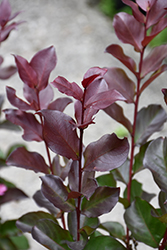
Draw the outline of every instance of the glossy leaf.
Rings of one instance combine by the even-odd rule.
[[[65,95],[71,96],[78,100],[82,100],[83,94],[83,92],[81,88],[74,82],[71,83],[64,78],[64,77],[59,76],[51,83],[54,87],[58,88],[58,90],[62,93],[67,94]]]
[[[109,115],[112,118],[121,124],[131,133],[132,131],[132,125],[128,118],[124,116],[123,109],[121,106],[116,103],[114,103],[107,107],[108,108],[103,109],[105,113]]]
[[[54,101],[48,105],[48,109],[53,110],[57,110],[63,112],[64,110],[67,106],[68,105],[73,102],[72,101],[70,98],[66,97],[62,98],[58,98]]]
[[[93,177],[95,177],[95,173],[94,171],[92,172],[88,172],[84,171],[82,177],[82,186],[81,191],[84,196],[89,200],[89,199],[94,192],[98,186],[98,184],[95,178]]]
[[[71,167],[72,160],[67,161],[69,162],[64,166],[61,166],[60,161],[59,163],[60,159],[60,158],[57,154],[53,159],[52,164],[52,168],[53,174],[58,176],[63,180],[65,180],[66,176],[67,177]]]
[[[41,112],[44,117],[44,137],[50,149],[56,153],[66,157],[69,158],[73,158],[71,159],[76,160],[78,159],[79,147],[79,140],[75,129],[72,123],[74,122],[72,118],[69,116],[63,113],[58,111],[48,110],[42,110]]]
[[[37,74],[33,68],[29,64],[27,60],[20,56],[15,56],[15,60],[18,70],[19,75],[22,81],[26,84],[31,88],[35,88],[33,87],[37,86],[38,81],[37,76]]]
[[[82,81],[82,85],[85,89],[86,88],[96,79],[96,80],[102,78],[107,71],[107,69],[105,68],[93,67],[89,69],[85,74]]]
[[[69,212],[75,209],[75,206],[73,201],[69,200],[67,200],[68,198],[68,194],[69,194],[66,186],[65,186],[60,178],[60,177],[52,175],[47,175],[43,177],[41,177],[42,183],[42,192],[46,198],[58,208],[66,212]]]
[[[52,46],[49,47],[40,51],[35,54],[30,63],[30,65],[35,71],[37,75],[37,89],[40,90],[45,89],[48,84],[48,82],[49,76],[51,72],[55,67],[57,62],[57,58],[54,47]]]
[[[19,229],[23,231],[21,232],[27,232],[31,233],[32,229],[37,223],[39,220],[48,219],[54,221],[56,223],[57,223],[56,219],[50,214],[43,211],[40,211],[36,212],[30,212],[22,216],[17,220],[16,224]]]
[[[127,139],[118,139],[116,135],[115,134],[109,135],[109,134],[101,137],[98,141],[90,143],[86,148],[84,153],[85,159],[84,171],[109,171],[115,168],[117,168],[123,164],[127,158],[129,149],[129,145]]]
[[[18,167],[27,169],[32,170],[36,172],[40,172],[48,174],[50,171],[48,165],[46,164],[44,159],[39,153],[35,152],[31,152],[27,151],[24,147],[19,147],[12,152],[7,159],[7,165],[12,166],[16,166]]]
[[[142,45],[141,43],[144,38],[144,26],[133,17],[133,16],[123,12],[119,12],[121,13],[116,14],[113,21],[113,25],[117,36],[121,41],[121,42],[126,43],[133,45],[136,51],[138,52],[142,51]]]
[[[149,84],[153,81],[162,73],[167,70],[167,64],[162,65],[157,71],[156,71],[150,76],[148,80],[146,80],[145,84],[144,82],[141,88],[139,93],[141,94],[144,90],[145,88],[149,86]]]
[[[146,28],[148,29],[151,26],[155,24],[161,20],[161,18],[163,18],[167,13],[167,5],[166,1],[162,0],[158,0],[160,1],[154,1],[154,3],[149,12]]]
[[[146,18],[145,17],[140,11],[137,4],[130,0],[123,0],[121,1],[132,8],[133,15],[136,19],[138,21],[142,23],[145,23]]]
[[[46,208],[51,214],[56,215],[61,211],[57,208],[47,199],[46,198],[42,193],[41,190],[38,190],[33,196],[33,198],[37,204],[38,206]]]
[[[167,192],[167,161],[166,157],[167,147],[167,138],[160,138],[162,137],[158,138],[152,142],[151,142],[146,151],[144,159],[144,166],[150,170],[153,176],[156,183],[162,191]]]
[[[107,107],[116,101],[126,101],[126,98],[125,98],[117,91],[113,89],[111,90],[110,90],[98,93],[97,95],[93,95],[85,104],[84,106],[85,108],[86,109],[90,107],[97,110],[106,108]]]
[[[156,132],[160,131],[163,125],[167,118],[166,112],[165,112],[163,108],[159,105],[153,104],[155,105],[150,105],[146,108],[142,108],[138,113],[137,116],[136,125],[135,142],[138,144],[144,144],[151,135]]]
[[[37,120],[33,114],[29,113],[19,110],[9,109],[5,109],[7,110],[4,110],[6,117],[6,119],[15,124],[21,126],[24,130],[23,139],[27,141],[33,141],[31,140],[38,141],[42,141],[43,139],[42,130],[42,126]]]
[[[113,45],[108,46],[105,51],[108,53],[109,53],[120,61],[132,72],[136,75],[137,74],[136,71],[136,64],[134,60],[130,57],[124,54],[124,52],[121,46],[116,44],[111,44]]]
[[[159,245],[160,240],[161,240],[164,235],[166,228],[167,227],[156,218],[151,215],[151,211],[155,209],[147,202],[138,198],[136,198],[136,199],[126,211],[124,216],[126,224],[131,231],[133,236],[137,240],[142,242],[152,247],[157,248]]]
[[[97,217],[105,213],[107,213],[111,211],[118,201],[120,188],[102,187],[98,187],[90,198],[89,201],[85,198],[83,198],[81,208],[81,213],[87,216],[88,217]]]
[[[112,236],[119,239],[124,240],[125,236],[125,231],[123,226],[119,222],[111,221],[109,222],[105,222],[101,224],[100,224],[99,228],[106,230],[108,233],[109,231],[110,236]]]
[[[53,250],[70,250],[70,248],[63,242],[67,240],[72,242],[72,238],[68,231],[63,229],[57,224],[54,221],[46,219],[42,219],[44,220],[39,220],[32,230],[32,234],[33,238],[48,249]]]
[[[88,243],[84,249],[85,250],[92,250],[97,249],[95,250],[100,250],[104,249],[104,245],[106,249],[115,250],[124,250],[126,249],[120,242],[113,238],[109,236],[99,236],[97,237],[91,238]]]
[[[157,71],[161,65],[163,60],[167,57],[167,45],[163,45],[156,47],[152,49],[152,50],[148,55],[143,61],[141,73],[141,76],[142,78],[149,73],[153,71]]]
[[[125,97],[126,101],[126,102],[131,103],[135,102],[134,101],[135,89],[135,85],[133,81],[126,75],[125,71],[120,68],[109,68],[107,72],[104,77],[104,78],[107,83],[110,90],[116,89],[114,90],[116,90]]]

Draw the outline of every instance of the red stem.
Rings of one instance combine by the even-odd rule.
[[[84,129],[82,128],[80,128],[80,136],[79,153],[79,179],[78,190],[79,194],[81,192],[82,178],[82,161],[83,145],[83,137]],[[81,240],[80,239],[80,232],[79,234],[80,226],[80,211],[81,201],[81,197],[78,197],[78,204],[76,208],[77,218],[77,241]],[[85,88],[83,96],[82,107],[81,126],[84,122],[84,104],[85,98],[86,88]]]
[[[167,229],[166,229],[163,240],[160,246],[159,245],[159,250],[164,250],[167,244]]]

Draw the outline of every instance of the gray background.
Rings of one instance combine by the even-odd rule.
[[[74,81],[80,83],[85,72],[92,66],[109,67],[115,66],[122,67],[122,64],[108,54],[104,53],[105,48],[112,43],[120,43],[113,31],[111,20],[106,17],[95,8],[91,8],[86,4],[86,0],[10,0],[12,6],[13,12],[23,10],[23,12],[18,16],[17,20],[25,20],[26,22],[19,26],[17,31],[12,31],[8,40],[1,45],[0,52],[5,58],[4,65],[14,64],[13,54],[21,55],[29,61],[36,52],[51,45],[55,45],[58,61],[56,68],[51,74],[50,81],[52,81],[59,75],[63,76],[70,81]],[[31,171],[11,167],[1,170],[0,175],[3,177],[15,183],[18,187],[22,189],[31,197],[40,185],[39,174],[35,174]],[[120,125],[118,124],[102,112],[99,112],[96,119],[96,125],[90,127],[85,133],[85,145],[100,138],[104,134],[114,132]],[[17,218],[27,212],[41,209],[37,207],[33,200],[28,199],[18,202],[12,202],[1,207],[1,216],[3,220]],[[158,80],[154,81],[150,87],[145,92],[141,98],[140,102],[140,106],[145,106],[153,102],[165,106],[161,92],[161,88],[167,87],[166,72]],[[22,142],[21,133],[9,133],[4,130],[0,132],[1,147],[4,151],[13,143]],[[137,175],[139,181],[144,183],[143,188],[149,192],[158,192],[157,186],[153,183],[151,174],[146,169]],[[17,74],[9,79],[0,83],[1,93],[5,93],[5,86],[7,85],[17,89],[17,95],[22,97],[22,83]],[[100,216],[102,221],[110,220],[123,222],[122,206],[118,204],[109,215]],[[44,144],[33,142],[27,144],[30,151],[37,150],[44,155]],[[133,51],[132,46],[123,44],[126,54],[130,55],[137,61],[139,55]],[[129,105],[123,104],[127,116],[131,119],[133,112],[133,105]],[[31,249],[33,250],[46,249],[32,240],[31,240]],[[72,105],[67,108],[67,114],[73,115],[73,110]],[[140,244],[139,249],[153,249]],[[152,204],[157,206],[157,199],[153,199]],[[55,89],[55,98],[61,96]],[[4,108],[10,107],[10,105],[6,100]],[[165,136],[166,130],[165,127],[161,134]],[[134,79],[128,70],[128,74]]]

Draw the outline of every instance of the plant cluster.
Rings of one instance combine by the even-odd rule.
[[[150,42],[162,31],[167,27],[167,2],[162,0],[139,0],[135,2],[128,0],[122,0],[125,4],[131,7],[133,14],[119,13],[114,16],[113,24],[117,37],[124,43],[130,44],[139,56],[138,62],[125,53],[120,45],[114,44],[107,47],[106,51],[123,63],[133,74],[136,80],[132,80],[122,68],[113,67],[109,68],[92,67],[86,72],[80,85],[69,81],[60,75],[49,84],[49,77],[57,62],[57,57],[53,46],[41,50],[33,56],[30,62],[20,56],[16,55],[15,60],[19,75],[23,83],[23,94],[25,99],[19,98],[13,88],[7,86],[7,99],[16,108],[4,110],[7,120],[23,128],[23,140],[43,142],[46,150],[47,159],[38,152],[32,152],[23,147],[19,147],[10,154],[7,160],[7,165],[20,167],[41,173],[41,189],[34,194],[33,198],[40,207],[46,208],[48,212],[40,211],[27,213],[17,220],[17,227],[24,232],[29,232],[35,240],[47,248],[53,250],[59,249],[88,250],[100,249],[123,250],[137,249],[138,242],[142,242],[147,245],[160,250],[167,249],[167,209],[166,205],[167,195],[167,176],[166,172],[167,166],[167,138],[160,137],[154,140],[150,138],[154,132],[160,131],[167,118],[167,114],[159,104],[153,104],[139,110],[139,103],[140,97],[144,90],[162,73],[167,70],[167,65],[162,63],[167,56],[167,45],[162,45],[154,48],[145,56],[145,51]],[[124,126],[128,130],[130,139],[125,138],[120,139],[114,133],[103,135],[100,139],[84,146],[84,135],[89,126],[94,126],[94,120],[99,110],[103,110],[112,118]],[[160,190],[158,198],[160,208],[154,208],[150,203],[155,194],[144,191],[140,182],[135,179],[137,173],[146,168],[150,170]],[[126,227],[118,222],[112,221],[101,223],[100,216],[111,211],[119,201],[124,207],[124,219]],[[133,121],[128,120],[119,101],[134,105]],[[74,99],[74,118],[63,112],[68,105],[72,105]],[[55,100],[52,87],[56,88],[66,96]],[[125,184],[124,195],[120,195],[119,181]],[[167,89],[163,89],[164,98],[167,104]],[[96,172],[109,172],[101,175],[97,177]]]

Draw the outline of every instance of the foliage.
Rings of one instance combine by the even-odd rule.
[[[57,77],[49,84],[49,76],[57,63],[57,57],[53,46],[40,50],[29,62],[23,57],[16,55],[15,60],[19,75],[23,83],[23,92],[25,100],[18,97],[14,88],[6,87],[8,100],[16,108],[4,110],[7,120],[23,128],[23,140],[30,141],[43,142],[47,155],[47,160],[38,152],[32,152],[23,147],[16,148],[7,158],[7,165],[28,169],[41,173],[41,189],[34,194],[34,199],[39,206],[46,208],[48,212],[41,211],[28,213],[20,217],[15,225],[24,232],[31,233],[33,238],[48,249],[54,250],[59,249],[109,249],[114,250],[137,249],[137,242],[142,242],[147,245],[160,250],[166,249],[167,238],[166,219],[166,195],[167,189],[166,182],[166,156],[167,138],[160,138],[153,140],[148,140],[154,133],[160,131],[167,118],[165,110],[159,104],[153,104],[139,110],[139,99],[144,90],[162,73],[167,70],[167,65],[162,63],[167,56],[167,45],[162,45],[153,49],[145,56],[146,46],[162,31],[167,27],[167,4],[164,0],[142,1],[136,0],[136,3],[129,0],[123,0],[124,3],[132,8],[133,15],[122,13],[116,14],[113,21],[115,32],[120,41],[131,45],[139,56],[139,63],[125,53],[120,45],[114,44],[107,46],[106,51],[124,64],[133,74],[136,80],[132,80],[123,69],[115,67],[109,68],[92,67],[86,72],[80,85],[74,82],[70,82],[62,76]],[[95,117],[100,109],[126,128],[129,133],[130,141],[126,138],[119,139],[114,133],[104,135],[96,141],[84,146],[84,135],[89,125],[93,126]],[[136,178],[136,174],[145,168],[149,169],[153,175],[155,182],[160,189],[159,200],[159,208],[154,208],[150,203],[155,194],[149,193],[143,190],[142,185]],[[100,216],[111,211],[118,202],[122,203],[125,209],[124,218],[126,229],[119,222],[109,221],[104,223],[100,223]],[[133,123],[126,117],[120,104],[122,102],[133,104],[134,110]],[[74,117],[70,117],[63,110],[74,101]],[[56,88],[66,96],[55,100],[52,87]],[[118,186],[118,181],[124,182],[125,188],[122,195]],[[164,98],[167,103],[167,89],[163,89]],[[96,177],[96,172],[106,172],[98,177]],[[99,229],[105,230],[108,235],[103,235]],[[52,158],[51,151],[54,153]]]

